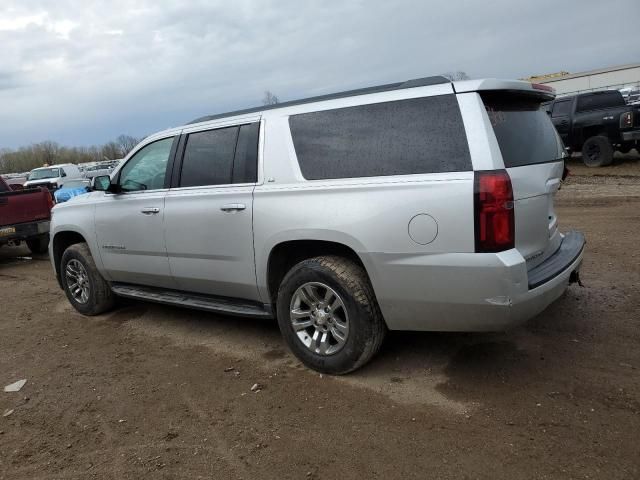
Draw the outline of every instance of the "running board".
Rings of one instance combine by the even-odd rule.
[[[119,283],[111,283],[111,289],[117,295],[128,298],[212,312],[228,315],[259,318],[272,318],[271,306],[223,297],[219,297],[151,287]]]

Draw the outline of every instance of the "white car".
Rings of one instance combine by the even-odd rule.
[[[39,186],[47,188],[50,190],[55,190],[62,187],[66,181],[73,180],[78,180],[83,178],[82,174],[77,165],[71,164],[59,164],[48,167],[41,167],[33,170],[27,175],[27,180],[24,184],[24,188]]]
[[[292,352],[309,367],[338,375],[361,367],[379,350],[387,329],[433,331],[496,331],[517,325],[538,314],[562,295],[570,282],[577,281],[586,241],[580,232],[560,233],[553,200],[565,173],[563,144],[541,104],[554,98],[553,90],[543,85],[496,79],[451,82],[438,76],[202,118],[184,126],[157,133],[140,142],[110,177],[96,177],[93,192],[53,208],[50,255],[54,271],[71,304],[82,314],[97,315],[113,307],[116,295],[240,316],[275,317]]]

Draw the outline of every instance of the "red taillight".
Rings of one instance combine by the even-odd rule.
[[[620,128],[625,128],[632,127],[633,125],[633,112],[625,112],[627,113],[623,113],[620,117]]]
[[[53,207],[54,206],[53,195],[52,193],[45,189],[40,189],[48,194],[46,196],[47,204],[47,208],[49,212]]]
[[[535,83],[533,83],[531,84],[533,89],[544,91],[555,93],[555,89],[554,88],[547,85]]]
[[[474,201],[475,217],[475,242],[476,252],[497,252],[514,248],[515,238],[514,204],[512,187],[510,177],[504,169],[495,171],[475,171],[475,197]]]

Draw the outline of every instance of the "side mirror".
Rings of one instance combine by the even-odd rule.
[[[111,191],[111,183],[110,176],[106,175],[101,176],[97,176],[92,179],[92,189],[96,191]]]

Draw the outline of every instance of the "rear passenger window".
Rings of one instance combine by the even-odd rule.
[[[455,95],[442,95],[315,112],[291,116],[289,120],[294,145],[302,174],[308,180],[465,171],[472,169],[465,131]]]
[[[232,183],[232,174],[234,154],[238,135],[239,127],[231,127],[188,134],[183,160],[180,181],[180,187],[228,184]]]

